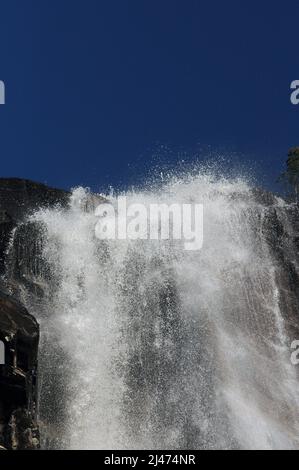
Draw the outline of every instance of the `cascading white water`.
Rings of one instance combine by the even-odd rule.
[[[295,368],[290,361],[289,342],[284,313],[280,307],[280,288],[277,284],[276,266],[260,228],[265,209],[251,195],[250,186],[241,180],[217,180],[205,175],[172,180],[161,189],[126,193],[128,203],[204,203],[204,244],[200,251],[185,251],[181,244],[170,241],[130,240],[100,241],[95,236],[96,218],[92,211],[85,211],[81,208],[89,197],[88,191],[78,189],[74,191],[69,209],[40,210],[33,219],[43,223],[46,229],[43,256],[51,272],[51,280],[45,297],[37,304],[27,300],[30,311],[38,316],[41,322],[42,344],[40,364],[41,386],[41,417],[50,443],[57,438],[60,447],[86,449],[115,448],[299,448],[298,385]]]

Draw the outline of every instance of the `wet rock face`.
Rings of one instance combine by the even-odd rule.
[[[276,282],[279,287],[279,306],[284,315],[287,331],[291,339],[297,339],[299,335],[298,308],[299,302],[299,273],[298,269],[299,263],[299,245],[298,241],[299,225],[299,205],[295,203],[279,206],[275,200],[273,194],[260,191],[256,191],[255,196],[258,203],[262,204],[263,208],[263,215],[260,225],[261,230],[260,235],[267,243],[268,249],[275,263],[275,272]]]
[[[37,361],[39,334],[39,327],[36,321],[21,304],[4,293],[0,292],[0,340],[4,348],[4,356],[1,361],[5,363],[0,366],[0,446],[9,449],[36,449],[39,445],[39,441],[37,421]]]
[[[0,273],[3,274],[4,272],[4,267],[6,250],[9,242],[10,236],[11,233],[15,225],[14,221],[8,213],[8,212],[4,210],[0,210]]]
[[[0,211],[4,211],[15,221],[20,222],[30,212],[41,207],[48,206],[52,206],[56,204],[67,204],[69,198],[69,194],[67,191],[51,188],[43,184],[37,183],[27,180],[15,178],[0,178]]]
[[[21,252],[16,253],[16,271],[20,276],[16,276],[9,294],[13,293],[13,297],[6,292],[6,284],[1,284],[0,289],[0,449],[35,449],[39,447],[39,436],[37,420],[37,367],[39,332],[39,324],[16,299],[20,297],[21,286],[24,282],[23,275],[21,279],[21,267],[31,259],[34,265],[35,252],[33,248],[38,237],[32,232],[31,227],[22,230],[23,236],[23,242],[20,247]],[[11,178],[5,179],[0,177],[0,274],[10,275],[6,272],[7,260],[7,249],[14,229],[25,220],[26,216],[41,207],[52,207],[58,204],[65,206],[68,202],[69,195],[66,191],[53,189],[43,185],[26,180]],[[21,251],[27,248],[26,252]]]
[[[0,275],[4,272],[5,255],[8,245],[11,233],[18,223],[22,222],[28,214],[41,207],[54,206],[57,204],[63,205],[67,205],[69,198],[69,192],[52,188],[45,185],[22,179],[14,178],[0,178]]]

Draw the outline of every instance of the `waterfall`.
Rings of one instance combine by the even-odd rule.
[[[68,209],[41,209],[29,221],[39,228],[40,266],[31,276],[43,292],[42,296],[25,286],[22,298],[30,312],[36,316],[41,324],[40,381],[40,418],[44,447],[79,449],[151,449],[291,449],[299,447],[298,384],[297,370],[290,360],[291,329],[294,313],[285,299],[284,276],[280,258],[271,244],[271,225],[274,215],[278,224],[288,230],[283,201],[277,198],[268,206],[258,200],[249,184],[241,179],[224,179],[205,174],[172,179],[160,186],[125,193],[129,203],[202,203],[204,208],[203,247],[196,251],[188,251],[173,240],[100,240],[95,237],[95,226],[97,222],[88,190],[74,189]]]

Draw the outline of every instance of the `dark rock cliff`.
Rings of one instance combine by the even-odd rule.
[[[34,317],[30,315],[17,299],[21,283],[14,283],[14,298],[4,291],[6,284],[2,282],[0,294],[0,346],[3,353],[0,362],[0,449],[35,449],[39,447],[39,434],[37,420],[37,366],[38,358],[39,326]],[[8,246],[13,231],[31,212],[40,207],[52,207],[58,204],[67,205],[69,194],[65,191],[50,188],[44,185],[26,180],[13,178],[0,178],[0,273],[5,275],[5,268]],[[26,247],[35,246],[35,238],[29,228],[26,233],[27,237]],[[34,258],[34,249],[30,249],[26,255],[26,259]],[[24,256],[20,252],[16,263],[24,263]],[[32,240],[32,244],[27,240]]]
[[[2,274],[4,269],[5,256],[11,232],[16,225],[24,220],[24,218],[38,208],[42,207],[53,206],[57,204],[61,204],[66,205],[70,194],[66,191],[51,188],[45,185],[22,179],[14,178],[0,178],[0,269]]]
[[[0,447],[8,449],[36,449],[39,444],[39,438],[37,422],[37,357],[38,351],[39,329],[37,322],[22,305],[4,293],[0,293],[0,339],[5,349],[4,363],[0,367]]]

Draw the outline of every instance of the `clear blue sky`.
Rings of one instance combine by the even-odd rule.
[[[292,80],[299,79],[299,2],[166,0],[0,0],[0,78],[6,82],[7,104],[0,107],[0,176],[24,177],[65,188],[81,184],[100,189],[138,182],[157,161],[151,157],[157,154],[161,160],[173,164],[185,154],[186,161],[201,158],[210,153],[234,154],[245,164],[254,165],[261,183],[270,187],[282,168],[288,148],[299,143],[299,106],[291,106],[289,86]]]

